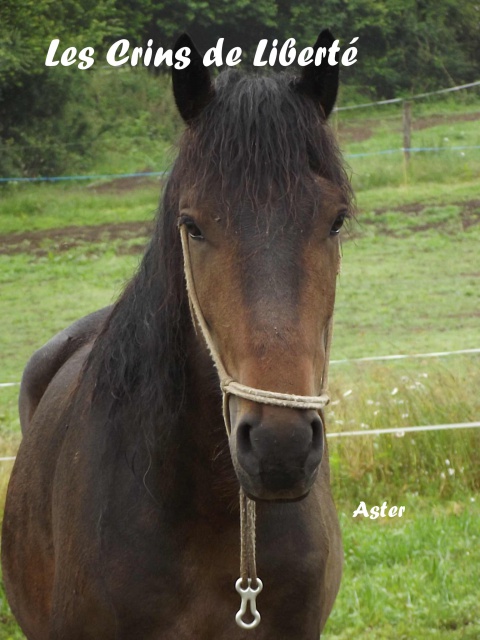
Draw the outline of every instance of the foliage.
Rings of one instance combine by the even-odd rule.
[[[44,64],[47,48],[53,38],[68,39],[69,46],[83,47],[86,40],[90,46],[97,46],[111,30],[112,13],[114,9],[114,0],[65,0],[59,3],[54,0],[2,0],[1,8],[0,39],[0,58],[2,62],[0,69],[0,86],[5,86],[5,81],[12,81],[18,88],[23,85],[27,77],[44,74]]]
[[[110,31],[107,19],[113,7],[112,0],[70,0],[60,3],[49,0],[3,0],[1,5],[0,44],[0,175],[50,175],[63,172],[64,167],[78,165],[78,160],[86,156],[95,136],[84,113],[88,107],[84,100],[86,77],[79,74],[72,75],[69,67],[46,68],[44,62],[50,41],[55,38],[67,41],[69,46],[83,47],[85,39],[89,46],[97,46]]]
[[[121,30],[116,34],[120,37],[126,37],[145,45],[151,37],[157,46],[171,46],[175,38],[184,31],[188,31],[195,40],[198,47],[204,50],[214,45],[219,37],[225,37],[225,47],[241,46],[245,50],[251,48],[261,38],[273,35],[278,26],[277,19],[279,8],[276,0],[238,0],[233,3],[226,0],[214,0],[208,3],[203,0],[180,0],[174,3],[151,0],[117,0],[116,4],[121,20]]]
[[[468,0],[425,0],[399,0],[384,2],[377,0],[326,0],[320,4],[313,0],[303,0],[293,3],[282,0],[238,0],[234,3],[218,0],[208,3],[197,0],[184,0],[175,3],[155,2],[148,0],[137,2],[116,0],[123,31],[117,35],[131,38],[144,45],[151,37],[157,45],[171,44],[174,37],[184,30],[189,31],[201,49],[213,46],[219,37],[225,37],[225,46],[241,46],[244,51],[251,53],[261,38],[284,40],[292,36],[303,46],[312,45],[321,29],[329,27],[345,48],[353,37],[358,36],[358,63],[344,70],[343,82],[354,85],[363,92],[378,97],[391,97],[398,93],[418,92],[478,79],[480,54],[475,44],[480,36],[480,7]]]
[[[358,63],[342,71],[342,82],[354,85],[364,93],[376,98],[389,98],[399,94],[417,93],[479,79],[480,63],[480,52],[474,44],[480,38],[480,7],[468,0],[457,1],[453,0],[390,0],[386,2],[375,0],[326,0],[319,6],[310,0],[291,5],[290,13],[283,28],[306,37],[311,41],[315,38],[319,25],[328,25],[343,44],[358,35]]]

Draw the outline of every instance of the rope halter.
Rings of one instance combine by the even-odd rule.
[[[223,398],[222,405],[224,422],[228,437],[231,432],[230,415],[228,401],[230,395],[254,402],[270,405],[305,410],[313,409],[318,410],[322,409],[330,402],[326,391],[328,380],[328,367],[332,330],[332,317],[328,323],[325,344],[325,360],[322,381],[322,391],[320,396],[306,396],[268,391],[248,386],[235,381],[227,372],[215,346],[209,329],[200,307],[193,278],[186,226],[182,223],[179,227],[182,247],[186,285],[193,325],[199,327],[218,373]],[[240,577],[236,582],[235,587],[242,599],[241,606],[235,618],[238,625],[244,629],[251,629],[259,624],[261,617],[256,607],[256,597],[264,587],[257,575],[255,553],[255,521],[256,515],[255,502],[246,496],[242,488],[240,488],[240,532],[241,544]],[[244,616],[249,605],[252,622],[244,622]]]

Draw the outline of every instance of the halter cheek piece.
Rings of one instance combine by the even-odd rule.
[[[200,307],[193,279],[186,226],[182,224],[179,228],[183,254],[185,279],[190,309],[194,326],[199,326],[219,376],[223,399],[222,405],[224,421],[228,437],[231,432],[230,416],[227,398],[231,395],[251,401],[269,405],[306,410],[312,409],[317,410],[323,409],[330,401],[326,391],[328,380],[328,364],[329,360],[333,318],[329,320],[325,342],[325,359],[322,380],[322,391],[320,396],[305,396],[268,391],[241,384],[229,376],[214,345],[210,332]],[[261,617],[256,607],[256,597],[263,588],[263,583],[257,576],[255,554],[255,502],[249,499],[240,487],[240,530],[241,544],[240,577],[234,585],[242,600],[241,607],[234,619],[242,629],[252,629],[260,623]],[[249,605],[253,622],[246,623],[243,618]]]

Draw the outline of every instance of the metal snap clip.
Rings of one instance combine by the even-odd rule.
[[[263,582],[258,578],[256,579],[257,583],[257,587],[254,590],[251,586],[252,579],[248,578],[248,585],[246,588],[242,588],[243,579],[239,578],[236,582],[235,587],[237,591],[241,596],[241,606],[235,617],[236,622],[238,626],[244,629],[253,629],[260,623],[261,617],[259,612],[256,607],[256,598],[263,588]],[[254,618],[252,622],[248,623],[243,620],[243,617],[247,610],[248,605],[250,605],[250,611]]]

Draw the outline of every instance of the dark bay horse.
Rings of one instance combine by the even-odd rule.
[[[28,640],[241,640],[318,640],[339,589],[342,564],[341,536],[331,493],[323,411],[264,403],[233,394],[225,397],[231,435],[225,433],[219,375],[211,356],[219,357],[232,381],[283,396],[318,397],[324,386],[339,257],[339,232],[350,206],[351,190],[326,120],[334,105],[338,84],[338,66],[307,66],[299,78],[282,75],[243,75],[234,69],[220,74],[214,85],[189,37],[182,36],[175,47],[189,46],[191,63],[186,69],[172,71],[176,104],[187,125],[161,204],[154,233],[140,267],[116,304],[74,324],[36,353],[24,372],[20,402],[23,438],[9,485],[3,528],[2,558],[5,584],[11,607]],[[240,600],[235,590],[240,552],[238,486],[256,503],[257,569],[265,587],[257,600],[263,621],[253,630],[244,630],[234,623]],[[207,345],[186,288],[188,274],[210,339]],[[333,37],[324,30],[314,47],[331,45]]]

